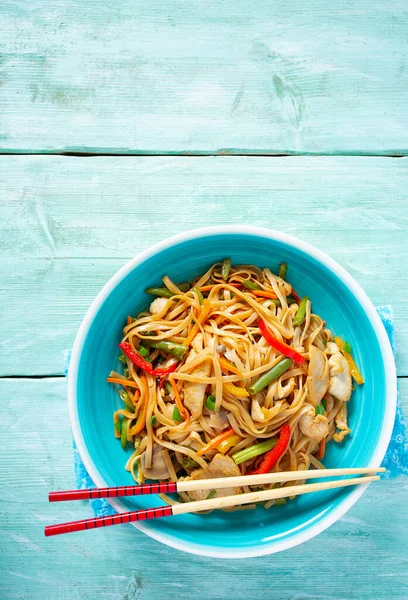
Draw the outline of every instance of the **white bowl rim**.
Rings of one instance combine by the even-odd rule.
[[[294,247],[311,256],[329,268],[347,285],[364,309],[376,334],[380,346],[385,369],[386,407],[384,419],[376,448],[369,462],[369,466],[376,466],[380,465],[389,444],[395,418],[397,391],[397,378],[394,357],[387,334],[374,306],[362,288],[347,271],[325,253],[308,243],[288,234],[271,229],[242,225],[222,225],[201,228],[181,233],[165,239],[139,254],[124,265],[105,285],[93,301],[84,318],[78,331],[72,351],[68,376],[68,395],[69,415],[74,439],[82,460],[90,476],[97,487],[105,487],[107,484],[96,468],[86,446],[79,423],[76,384],[80,359],[84,343],[89,329],[101,305],[121,280],[125,277],[137,266],[156,254],[177,244],[206,236],[228,234],[240,234],[256,236],[282,242]],[[293,534],[286,540],[273,540],[269,543],[250,548],[218,548],[179,540],[173,536],[152,530],[145,524],[140,521],[131,524],[151,537],[173,548],[198,555],[216,558],[244,558],[261,556],[275,553],[299,545],[322,532],[342,517],[354,504],[367,488],[368,485],[360,485],[341,501],[335,509],[304,531]],[[107,499],[116,512],[125,512],[125,507],[116,499]]]

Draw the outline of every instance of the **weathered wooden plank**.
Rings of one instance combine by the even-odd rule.
[[[0,200],[2,208],[0,227],[1,273],[0,300],[2,307],[0,314],[0,375],[62,373],[62,350],[70,347],[85,311],[101,287],[126,260],[166,236],[200,226],[227,223],[248,223],[267,226],[292,233],[327,251],[354,275],[376,304],[392,303],[395,313],[399,375],[408,375],[408,325],[406,317],[407,195],[408,159],[309,157],[265,158],[221,157],[192,158],[184,157],[116,158],[20,157],[0,157]]]
[[[292,0],[282,3],[259,0],[255,7],[244,0],[178,2],[129,0],[91,2],[54,0],[51,5],[38,0],[29,3],[3,1],[0,40],[1,68],[1,111],[0,140],[3,150],[21,151],[164,152],[239,152],[398,153],[407,151],[408,95],[406,62],[408,51],[406,1],[362,0],[357,5],[344,0],[329,4],[324,0]]]
[[[350,600],[404,600],[408,594],[408,578],[406,568],[408,545],[407,478],[375,484],[342,520],[318,537],[297,548],[274,556],[241,561],[216,560],[183,555],[154,541],[128,526],[45,539],[43,535],[44,524],[87,517],[91,514],[87,503],[77,502],[52,505],[46,501],[49,490],[73,487],[72,446],[68,419],[64,379],[51,378],[39,380],[0,380],[0,418],[3,425],[0,446],[3,459],[0,464],[0,510],[1,514],[0,545],[4,559],[1,564],[0,595],[3,600],[26,598],[33,600],[92,600],[96,598],[162,600],[164,594],[170,600],[190,600],[195,597],[216,600],[232,595],[238,600],[266,597],[275,600],[303,599]],[[408,399],[408,379],[399,381],[403,399]],[[398,515],[391,524],[389,515]]]

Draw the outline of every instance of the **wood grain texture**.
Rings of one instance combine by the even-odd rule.
[[[236,152],[353,153],[394,154],[407,152],[408,106],[407,66],[408,46],[408,17],[405,0],[361,0],[357,3],[344,0],[329,5],[325,0],[292,0],[282,3],[259,0],[255,7],[245,0],[203,1],[102,0],[95,2],[64,0],[21,2],[3,0],[0,27],[0,146],[7,151],[79,151],[127,153],[136,152]]]
[[[261,225],[292,233],[326,251],[355,277],[376,304],[391,304],[395,312],[399,375],[408,375],[408,326],[406,316],[407,197],[408,159],[318,157],[254,158],[230,157],[121,157],[115,158],[29,157],[0,157],[0,170],[4,175],[0,183],[1,220],[0,225],[1,276],[0,297],[1,306],[0,375],[44,375],[62,373],[62,351],[71,346],[82,318],[96,294],[118,268],[137,253],[169,235],[200,226],[229,223]]]
[[[45,539],[42,528],[47,524],[91,516],[88,502],[52,504],[47,503],[48,492],[57,489],[68,489],[73,486],[72,443],[68,419],[64,378],[38,380],[0,380],[0,418],[3,425],[0,440],[0,510],[1,514],[0,545],[4,558],[1,562],[0,593],[2,600],[21,598],[32,600],[91,600],[98,598],[133,600],[190,600],[194,598],[218,600],[233,596],[237,600],[249,600],[262,597],[274,600],[405,600],[408,595],[408,577],[406,566],[408,547],[408,479],[401,478],[372,485],[347,515],[325,532],[301,546],[276,555],[242,561],[217,560],[181,554],[145,536],[129,525]],[[408,379],[399,381],[403,399],[408,398]],[[398,515],[390,525],[390,515]],[[27,397],[31,406],[27,411]]]

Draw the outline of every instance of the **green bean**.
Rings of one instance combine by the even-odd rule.
[[[120,397],[123,402],[130,410],[134,411],[134,407],[135,408],[128,394],[128,393],[123,390],[120,390],[119,393]]]
[[[246,279],[248,280],[243,280],[242,283],[243,284],[245,288],[252,290],[261,290],[261,288],[257,283],[250,281],[252,280]]]
[[[172,387],[169,381],[166,380],[164,384],[164,386],[168,394],[171,394],[172,391]]]
[[[222,266],[222,276],[225,281],[227,281],[229,277],[231,266],[232,263],[231,259],[224,259]]]
[[[157,297],[171,298],[175,295],[169,290],[165,287],[153,287],[145,289],[145,293],[152,295],[159,296]]]
[[[124,449],[126,448],[127,440],[128,421],[129,420],[124,417],[122,421],[121,435],[121,439],[120,437],[122,448]]]
[[[137,350],[137,351],[141,356],[145,358],[148,357],[149,353],[147,349],[144,347],[140,345],[139,346]]]
[[[278,439],[274,437],[269,439],[239,451],[232,455],[232,457],[236,464],[238,465],[250,459],[254,458],[271,450],[276,444]]]
[[[118,359],[123,365],[127,366],[127,362],[125,357],[122,353],[121,355],[119,355]]]
[[[324,405],[320,404],[315,407],[315,414],[318,415],[324,415],[325,411]]]
[[[307,295],[301,299],[299,306],[299,307],[293,320],[293,326],[297,327],[298,326],[302,325],[305,319],[306,315],[306,309],[307,303],[309,299]]]
[[[198,297],[200,305],[203,304],[204,299],[203,295],[199,289],[195,287],[190,290],[195,293]]]
[[[286,371],[290,368],[293,363],[293,360],[289,358],[285,358],[278,363],[268,371],[261,376],[248,390],[251,395],[253,395],[261,391],[273,381],[282,375]]]
[[[288,306],[297,302],[295,298],[291,296],[287,296],[286,299]],[[279,299],[272,299],[272,303],[276,305],[277,306],[281,306],[281,303]]]
[[[153,428],[154,426],[155,425],[157,421],[157,417],[154,415],[152,415],[151,418],[151,424]]]
[[[180,344],[163,340],[153,341],[155,340],[144,340],[144,344],[148,346],[148,347],[152,347],[160,350],[178,358],[181,360],[184,356],[187,351],[188,351],[188,347]]]
[[[118,421],[114,424],[115,429],[117,432],[121,432],[121,422],[120,420]]]
[[[175,285],[184,293],[190,290],[190,284],[187,282],[183,283],[177,284]]]
[[[282,262],[280,265],[279,270],[279,276],[281,279],[285,279],[287,273],[287,269],[288,267],[287,263]]]

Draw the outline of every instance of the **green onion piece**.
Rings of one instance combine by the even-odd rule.
[[[121,421],[119,421],[114,424],[114,426],[116,431],[120,432],[121,430]]]
[[[315,414],[318,415],[324,415],[325,411],[324,405],[320,404],[315,407]]]
[[[278,439],[274,437],[269,439],[244,449],[232,455],[232,457],[236,464],[238,465],[250,459],[254,458],[271,450],[276,444]]]
[[[326,399],[323,399],[321,402],[321,403],[323,406],[326,411],[327,409],[327,404]]]
[[[301,299],[299,306],[299,307],[293,320],[293,326],[298,326],[302,325],[305,319],[306,315],[306,306],[309,299],[307,295]]]
[[[243,280],[241,283],[243,284],[245,288],[252,290],[261,290],[261,288],[257,283],[250,281],[252,280],[246,279],[248,280]]]
[[[207,497],[206,498],[206,499],[210,499],[214,498],[216,494],[216,490],[211,490]]]
[[[169,381],[166,380],[164,384],[164,386],[168,394],[171,394],[172,391],[172,387]]]
[[[180,414],[179,410],[177,406],[175,406],[173,410],[172,418],[173,420],[174,421],[182,422],[182,418]]]
[[[122,448],[124,449],[126,448],[127,440],[128,420],[129,419],[123,418],[122,422],[121,435],[121,439],[120,437]]]
[[[127,366],[127,362],[125,357],[122,353],[121,355],[119,355],[118,359],[120,362],[126,366]]]
[[[154,415],[152,415],[151,418],[151,423],[152,427],[156,424],[157,420],[156,416]]]
[[[268,371],[261,376],[248,390],[251,395],[258,393],[266,387],[273,381],[279,377],[292,366],[293,360],[289,358],[285,358],[278,363]]]
[[[345,341],[343,345],[343,350],[348,353],[350,354],[352,352],[352,348],[349,342]]]
[[[195,292],[198,297],[200,305],[203,304],[204,299],[203,295],[199,289],[195,287],[190,291]]]
[[[134,406],[130,398],[128,393],[123,390],[120,390],[119,393],[121,399],[126,406],[133,411],[134,411]]]
[[[145,289],[145,293],[152,295],[159,296],[157,297],[171,298],[175,295],[169,290],[165,287],[153,287]]]
[[[188,347],[180,344],[163,340],[156,341],[152,340],[144,340],[144,343],[146,346],[156,348],[160,350],[178,358],[181,360],[184,356],[187,351],[188,351]]]
[[[281,279],[285,279],[286,278],[287,270],[288,266],[287,263],[282,262],[280,265],[279,270],[279,276]]]
[[[139,346],[137,350],[140,355],[145,358],[148,357],[149,353],[149,352],[144,346],[140,345]]]
[[[209,395],[211,396],[208,396],[205,402],[206,408],[213,411],[215,408],[215,404],[216,400],[215,396]]]
[[[176,285],[183,293],[187,292],[190,288],[190,284],[187,282],[183,283],[177,284]]]
[[[186,455],[183,455],[182,462],[184,468],[195,468],[199,466],[197,462],[195,461],[190,457]]]
[[[226,281],[227,281],[229,277],[231,267],[232,263],[231,259],[224,259],[222,266],[222,276],[225,282]]]
[[[130,372],[129,368],[127,367],[125,367],[124,370],[124,376],[125,378],[129,378]]]

